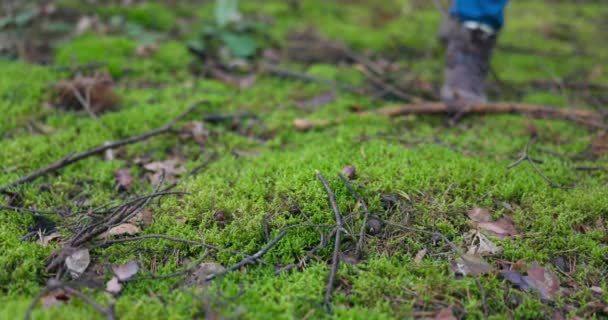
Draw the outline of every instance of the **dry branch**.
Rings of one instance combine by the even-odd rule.
[[[146,140],[152,137],[172,131],[175,124],[190,113],[201,104],[201,102],[197,102],[181,114],[162,127],[146,132],[142,134],[121,140],[97,146],[81,153],[69,155],[45,167],[31,173],[24,177],[10,183],[0,188],[0,194],[6,193],[9,189],[32,181],[40,177],[57,171],[71,164],[86,158],[103,153],[107,150],[112,149]]]
[[[456,109],[442,102],[426,102],[422,103],[387,107],[376,110],[375,112],[382,115],[392,117],[414,114],[448,114],[452,113],[465,114],[486,114],[515,113],[524,114],[536,118],[558,119],[570,121],[584,125],[592,128],[603,129],[608,128],[608,125],[602,121],[602,115],[594,111],[574,108],[560,108],[528,104],[512,103],[489,103],[473,105],[467,107],[463,109]]]

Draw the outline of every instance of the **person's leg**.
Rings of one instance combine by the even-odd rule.
[[[454,0],[449,14],[459,22],[451,32],[448,38],[448,43],[444,83],[441,92],[442,99],[455,107],[462,107],[468,104],[482,103],[486,102],[485,89],[485,79],[489,69],[491,53],[496,41],[496,34],[502,26],[504,20],[503,15],[507,0]]]

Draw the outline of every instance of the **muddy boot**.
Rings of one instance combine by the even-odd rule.
[[[452,107],[457,108],[463,108],[469,105],[483,103],[487,102],[485,91],[485,79],[489,69],[492,50],[496,42],[496,35],[491,29],[479,24],[465,22],[459,26],[449,34],[444,81],[441,91],[441,97],[443,101]]]

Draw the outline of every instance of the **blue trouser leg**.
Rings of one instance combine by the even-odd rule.
[[[507,4],[508,0],[454,0],[450,9],[450,14],[462,21],[473,21],[489,25],[498,31],[503,26],[504,20],[504,10]]]

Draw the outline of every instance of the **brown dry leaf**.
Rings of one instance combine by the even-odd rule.
[[[427,250],[426,249],[422,249],[415,255],[414,262],[415,265],[419,265],[422,261],[422,260],[426,254]]]
[[[558,278],[554,274],[542,267],[536,262],[533,262],[531,266],[527,269],[527,275],[526,279],[530,286],[536,289],[539,293],[542,298],[548,300],[553,300],[560,287],[560,283]]]
[[[88,249],[81,249],[74,252],[69,256],[65,259],[65,264],[70,273],[73,278],[77,278],[86,270],[90,263],[90,255]]]
[[[186,285],[193,286],[191,285],[202,286],[206,284],[206,277],[213,274],[216,275],[221,273],[225,271],[225,267],[218,263],[212,262],[206,262],[200,264],[198,268],[185,280]]]
[[[476,207],[476,208],[471,209],[467,214],[470,219],[475,222],[488,222],[492,221],[492,218],[490,213],[488,209]]]
[[[130,190],[134,181],[134,178],[128,169],[120,169],[116,171],[115,170],[114,175],[115,179],[119,187],[123,189],[124,190]]]
[[[485,260],[478,256],[468,254],[464,254],[454,261],[451,261],[451,270],[457,274],[463,275],[465,276],[470,275],[477,276],[488,273],[493,269]]]
[[[112,269],[115,275],[120,281],[124,281],[129,279],[139,271],[139,268],[138,263],[132,260],[124,264],[113,266],[112,265]]]
[[[467,254],[471,255],[488,256],[494,255],[499,253],[503,250],[496,245],[482,233],[476,230],[472,230],[464,237],[470,239],[470,244],[467,250]]]
[[[197,121],[187,122],[182,128],[183,130],[182,138],[193,138],[197,144],[201,145],[201,146],[206,144],[209,135],[209,131],[205,126],[203,122]]]
[[[60,304],[65,304],[70,300],[70,296],[62,289],[58,289],[49,292],[42,296],[40,299],[44,309],[47,309],[55,305]]]
[[[114,83],[112,79],[109,75],[97,75],[99,76],[87,77],[78,76],[71,80],[65,80],[56,84],[53,89],[54,93],[52,103],[56,108],[71,110],[84,110],[88,112],[97,113],[106,111],[116,107],[120,99],[113,91]]]
[[[137,47],[135,51],[136,56],[142,58],[148,58],[152,56],[159,48],[158,44],[152,43],[150,44],[143,44]]]
[[[445,308],[441,310],[440,310],[434,318],[434,320],[457,320],[457,318],[455,317],[451,308]]]
[[[355,179],[357,176],[356,167],[355,167],[352,165],[347,165],[342,168],[342,173],[349,179]]]
[[[119,281],[119,279],[115,276],[116,277],[112,277],[111,280],[108,281],[106,285],[106,291],[109,292],[113,294],[119,294],[122,289],[122,285]]]
[[[111,236],[129,235],[133,235],[138,233],[141,231],[139,227],[134,224],[130,223],[124,223],[113,227],[99,236],[101,238],[105,238]]]
[[[477,224],[478,227],[487,231],[491,234],[501,239],[518,234],[517,230],[514,226],[511,220],[507,218],[501,218],[494,222],[481,222]]]
[[[329,121],[323,120],[317,120],[311,121],[313,120],[301,119],[299,118],[294,120],[294,127],[299,131],[308,131],[314,128],[319,128],[327,126],[329,123]]]
[[[129,221],[129,222],[140,225],[145,226],[152,224],[154,217],[153,219],[154,214],[152,210],[147,209],[143,209],[137,214],[132,218]]]
[[[44,247],[48,246],[51,241],[57,241],[63,237],[63,235],[59,233],[55,232],[52,233],[48,235],[44,235],[41,233],[39,233],[39,238],[37,242],[39,244]]]
[[[179,175],[185,171],[185,169],[181,160],[175,158],[162,161],[157,161],[148,163],[144,165],[144,168],[149,171],[154,172],[149,177],[150,182],[155,185],[159,183],[162,175],[164,171],[166,180],[170,180]]]

